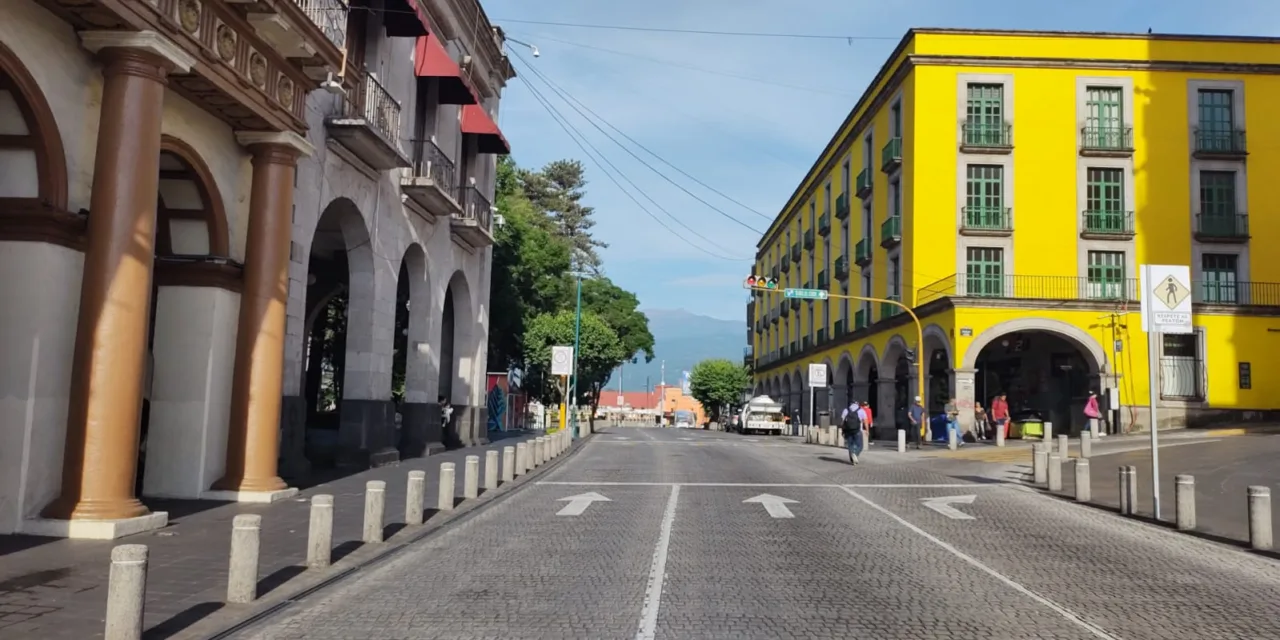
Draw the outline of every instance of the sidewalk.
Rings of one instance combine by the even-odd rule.
[[[535,436],[519,433],[485,446],[455,450],[368,470],[306,489],[294,498],[268,505],[209,502],[146,501],[156,510],[171,509],[169,527],[112,541],[76,540],[0,535],[0,638],[29,637],[45,640],[101,638],[103,634],[110,550],[118,544],[146,544],[150,549],[145,610],[146,638],[168,638],[224,607],[232,518],[245,513],[262,514],[259,597],[303,574],[311,495],[328,494],[334,495],[333,562],[360,550],[365,483],[370,480],[386,481],[386,521],[388,538],[402,527],[407,475],[412,470],[426,470],[427,517],[433,516],[439,467],[444,462],[456,463],[456,496],[462,497],[465,456],[479,455],[483,472],[486,450],[499,450]]]

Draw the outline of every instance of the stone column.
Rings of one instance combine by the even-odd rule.
[[[279,438],[284,366],[284,342],[289,286],[289,259],[292,230],[292,206],[296,166],[299,155],[311,153],[311,146],[296,133],[238,132],[237,139],[251,150],[253,171],[245,261],[232,382],[225,475],[210,487],[216,491],[271,493],[287,489],[278,475]]]
[[[957,400],[957,407],[959,411],[958,426],[961,433],[972,430],[974,423],[974,403],[979,400],[975,397],[975,381],[976,369],[956,369],[951,372],[950,386]]]
[[[870,401],[871,385],[868,383],[862,382],[864,383],[854,383],[852,386],[852,391],[853,395],[849,398],[850,401],[854,400],[863,401]]]
[[[187,72],[195,61],[174,44],[152,31],[136,32],[85,32],[80,35],[85,48],[98,53],[103,63],[103,84],[85,256],[68,404],[61,493],[42,513],[48,519],[121,520],[149,513],[133,494],[139,443],[139,423],[150,314],[163,101],[169,72]]]
[[[897,427],[896,420],[896,379],[879,379],[877,383],[877,407],[874,413],[875,437],[883,435],[887,437],[895,432]]]

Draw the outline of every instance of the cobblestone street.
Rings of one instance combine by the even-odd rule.
[[[1280,566],[1270,559],[1047,497],[1021,487],[944,473],[946,467],[922,456],[873,447],[857,467],[841,459],[842,451],[775,439],[690,430],[612,429],[593,437],[569,458],[517,492],[413,547],[391,563],[363,572],[234,634],[243,639],[484,638],[980,638],[1094,638],[1136,640],[1280,637]]]

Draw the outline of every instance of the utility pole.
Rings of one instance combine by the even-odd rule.
[[[659,388],[659,400],[658,404],[659,414],[659,423],[661,426],[665,411],[665,358],[661,363],[660,371],[661,375],[661,380]]]

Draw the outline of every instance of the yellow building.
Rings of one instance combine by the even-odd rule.
[[[899,299],[913,307],[925,329],[921,350],[911,318],[892,307],[854,301],[806,302],[759,294],[748,306],[757,388],[808,414],[807,364],[826,363],[832,392],[819,395],[818,408],[842,408],[850,397],[872,402],[879,432],[902,424],[907,400],[916,394],[915,353],[927,370],[925,399],[932,412],[956,396],[966,425],[973,405],[1005,391],[1012,410],[1036,409],[1061,432],[1068,423],[1075,434],[1086,423],[1082,410],[1090,390],[1119,398],[1109,415],[1112,431],[1148,428],[1148,348],[1139,315],[1139,264],[1190,264],[1196,334],[1160,338],[1159,419],[1162,427],[1276,418],[1280,402],[1280,257],[1251,252],[1252,240],[1280,239],[1280,123],[1272,114],[1280,99],[1280,39],[1231,37],[918,29],[906,34],[759,243],[755,273],[779,277],[780,287],[815,287],[838,294]]]

